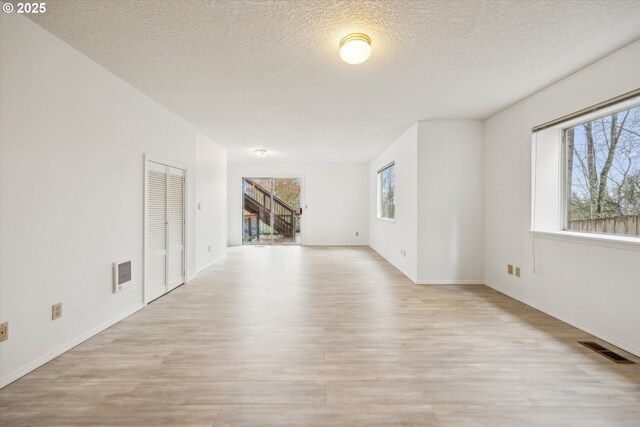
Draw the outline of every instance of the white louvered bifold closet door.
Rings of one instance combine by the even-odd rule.
[[[167,250],[167,187],[168,179],[167,166],[152,162],[147,162],[146,217],[145,260],[145,301],[149,302],[167,292],[167,270],[166,266]]]
[[[185,282],[184,265],[184,226],[185,222],[184,213],[184,170],[169,167],[168,206],[168,275],[168,280],[169,290]]]
[[[145,302],[149,302],[161,296],[185,281],[184,266],[184,251],[185,227],[184,208],[185,174],[184,170],[171,167],[157,162],[147,161],[146,191],[145,246],[145,274],[144,278]]]

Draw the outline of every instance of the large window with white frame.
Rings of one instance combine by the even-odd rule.
[[[391,220],[395,220],[395,164],[391,163],[379,170],[377,174],[377,192],[378,218]]]
[[[534,129],[532,139],[532,231],[563,232],[630,238],[640,243],[640,91],[635,91],[633,95],[598,105]]]
[[[565,176],[565,229],[571,231],[626,235],[640,235],[638,222],[640,218],[640,106],[636,106],[613,112],[564,129],[565,163],[566,167]]]

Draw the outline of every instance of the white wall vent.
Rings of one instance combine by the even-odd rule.
[[[113,292],[116,293],[128,288],[131,287],[132,281],[131,279],[132,275],[132,271],[131,260],[113,262]]]

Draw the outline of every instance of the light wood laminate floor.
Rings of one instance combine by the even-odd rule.
[[[484,286],[435,286],[415,285],[368,247],[231,247],[229,257],[175,291],[0,391],[0,425],[65,425],[340,426],[433,425],[456,426],[640,426],[640,365],[617,365],[576,343],[580,340],[602,341]]]

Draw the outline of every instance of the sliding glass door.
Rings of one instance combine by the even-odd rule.
[[[272,229],[273,243],[282,244],[300,244],[300,224],[301,202],[300,198],[301,192],[301,180],[297,178],[273,178],[273,216],[274,226]]]
[[[301,206],[302,180],[298,178],[254,178],[244,177],[242,181],[243,203],[243,244],[265,245],[274,244],[296,245],[301,243]]]
[[[262,245],[271,243],[271,214],[270,210],[271,204],[271,178],[243,178],[243,244],[258,244]]]

